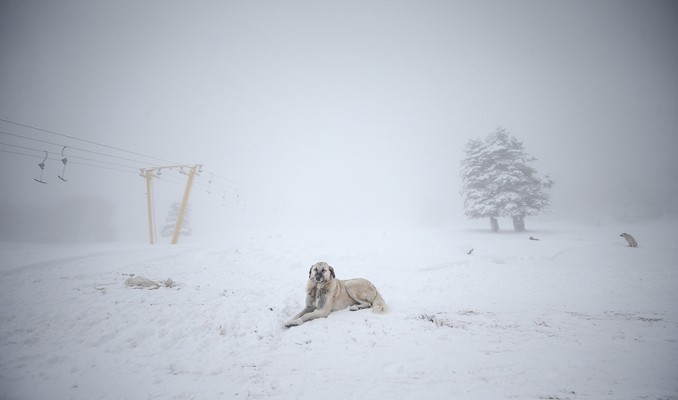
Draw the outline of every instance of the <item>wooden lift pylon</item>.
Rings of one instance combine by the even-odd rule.
[[[151,245],[155,243],[156,232],[153,205],[153,196],[152,179],[157,177],[163,169],[171,170],[179,167],[181,173],[186,174],[188,178],[182,201],[180,211],[175,226],[172,238],[171,244],[176,244],[178,240],[190,196],[190,194],[195,176],[201,172],[202,164],[195,164],[193,165],[176,165],[146,168],[140,170],[140,175],[146,179],[146,186],[149,230],[149,241]]]

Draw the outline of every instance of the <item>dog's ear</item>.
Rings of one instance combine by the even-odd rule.
[[[329,266],[330,274],[331,272],[331,277],[334,278],[336,277],[335,274],[333,267]]]
[[[311,273],[313,269],[313,266],[311,266],[311,268],[309,270],[309,280],[311,277]]]

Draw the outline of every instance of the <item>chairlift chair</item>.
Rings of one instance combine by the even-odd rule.
[[[61,153],[62,154],[62,158],[61,160],[63,164],[62,174],[57,176],[63,181],[66,182],[68,181],[65,178],[65,171],[68,160],[66,156],[64,155],[64,151],[67,147],[68,146],[64,146]]]
[[[41,171],[40,173],[40,177],[38,178],[34,178],[35,181],[40,183],[45,184],[48,182],[44,181],[43,180],[43,175],[46,159],[47,161],[48,156],[48,152],[46,150],[45,153],[45,158],[37,165],[39,166]]]

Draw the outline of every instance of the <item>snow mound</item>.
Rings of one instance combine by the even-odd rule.
[[[154,281],[150,279],[145,277],[132,274],[124,280],[124,285],[131,288],[140,289],[157,289],[163,287],[171,288],[176,286],[175,282],[170,278],[160,281]]]

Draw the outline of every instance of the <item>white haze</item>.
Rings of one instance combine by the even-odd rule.
[[[303,2],[3,1],[0,5],[0,118],[178,163],[203,163],[205,168],[191,197],[195,233],[273,226],[285,229],[310,229],[333,226],[448,225],[464,221],[458,171],[464,144],[471,138],[484,137],[501,124],[524,142],[528,152],[540,159],[534,166],[542,173],[550,173],[557,185],[551,190],[554,216],[589,221],[650,219],[676,212],[678,131],[678,5],[669,1],[474,2],[470,1],[311,1]],[[2,238],[43,239],[91,237],[146,240],[145,182],[137,173],[68,165],[68,184],[57,180],[62,167],[58,159],[47,161],[45,186],[32,181],[39,173],[40,152],[5,146],[11,144],[60,153],[62,144],[137,159],[139,157],[0,121],[0,131],[56,143],[52,145],[0,134],[0,150],[20,151],[38,158],[0,152]],[[172,201],[180,201],[184,176],[174,172],[155,182],[157,225],[161,226]],[[211,187],[211,172],[230,180]],[[165,165],[164,161],[146,159],[148,166]],[[81,152],[80,157],[102,158]]]

